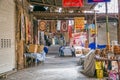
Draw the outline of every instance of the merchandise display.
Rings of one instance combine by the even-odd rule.
[[[119,80],[120,79],[120,76],[119,79],[118,79],[117,75],[118,77],[120,72],[119,67],[120,69],[120,62],[119,58],[120,60],[120,55],[118,55],[119,53],[117,55],[111,51],[105,48],[106,49],[97,49],[93,52],[91,53],[93,54],[88,54],[88,55],[84,60],[81,65],[84,66],[83,69],[83,73],[88,76],[94,76],[96,75],[96,77],[102,79],[100,78],[108,77],[110,79],[115,80]],[[79,63],[80,63],[82,59],[80,57]],[[95,75],[91,75],[91,74],[95,74]],[[89,65],[89,67],[86,66]],[[88,60],[89,58],[89,62]]]

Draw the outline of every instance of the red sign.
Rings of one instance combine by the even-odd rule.
[[[79,7],[83,6],[83,0],[62,0],[62,3],[63,7]]]

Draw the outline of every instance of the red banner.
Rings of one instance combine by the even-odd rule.
[[[83,6],[83,0],[62,0],[62,3],[63,7],[79,7]]]

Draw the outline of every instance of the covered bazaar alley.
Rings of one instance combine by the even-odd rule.
[[[77,61],[79,60],[79,56],[77,57],[69,57],[71,56],[65,57],[58,57],[60,56],[53,54],[49,54],[51,55],[47,55],[46,58],[45,62],[33,67],[18,71],[18,72],[13,74],[9,76],[8,76],[7,80],[88,80],[90,79],[82,74],[82,73],[79,72],[83,69],[80,69],[81,67],[77,65]],[[89,78],[92,79],[92,80],[95,79],[97,78]]]
[[[0,0],[0,80],[120,80],[120,0]]]

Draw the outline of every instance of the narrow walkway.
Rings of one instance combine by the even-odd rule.
[[[78,71],[80,71],[80,66],[77,66],[77,62],[79,59],[79,57],[58,57],[54,55],[47,55],[46,60],[45,62],[35,67],[28,68],[17,72],[9,76],[8,76],[7,80],[90,80]]]

